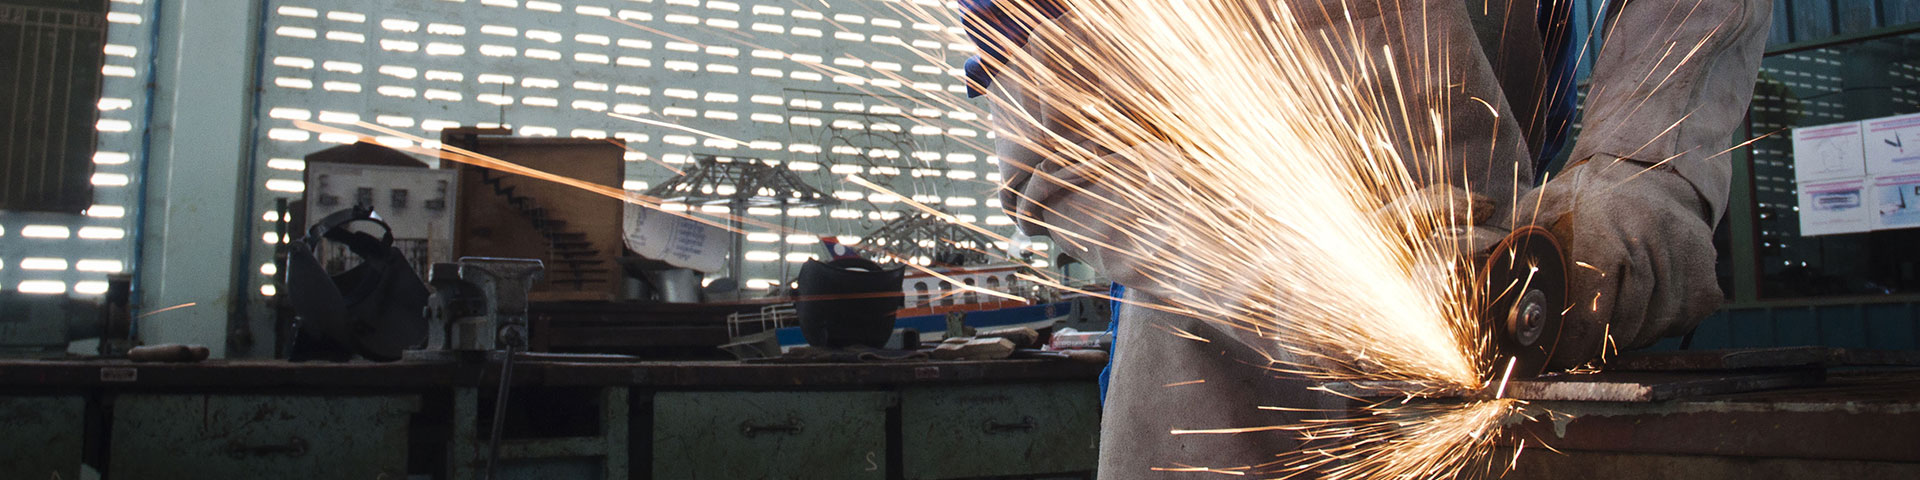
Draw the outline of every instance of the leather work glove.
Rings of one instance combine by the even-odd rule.
[[[1573,305],[1564,320],[1562,334],[1549,365],[1565,369],[1583,364],[1605,352],[1645,347],[1661,338],[1686,333],[1717,308],[1723,298],[1715,277],[1715,250],[1712,242],[1711,207],[1699,191],[1670,167],[1597,154],[1564,170],[1561,175],[1524,197],[1516,210],[1522,215],[1538,206],[1536,217],[1517,219],[1516,223],[1546,226],[1557,236],[1573,264],[1568,267],[1568,301]]]
[[[1488,196],[1470,192],[1449,184],[1433,184],[1406,196],[1393,200],[1373,213],[1382,224],[1392,225],[1412,220],[1416,222],[1411,233],[1414,237],[1432,237],[1443,242],[1457,242],[1460,247],[1458,254],[1467,259],[1496,246],[1510,231],[1508,227],[1488,223],[1495,212],[1496,205]]]

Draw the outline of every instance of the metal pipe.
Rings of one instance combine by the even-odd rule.
[[[514,353],[514,345],[508,344],[504,348],[499,376],[500,380],[495,399],[488,445],[489,451],[486,462],[484,479],[489,480],[494,480],[498,461],[506,407],[510,392]]]

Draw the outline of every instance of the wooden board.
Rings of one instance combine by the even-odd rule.
[[[622,201],[561,184],[461,164],[457,256],[474,256],[541,259],[547,265],[544,279],[534,284],[530,298],[535,301],[612,300],[619,291],[623,276],[615,260],[623,253]],[[484,135],[485,131],[463,129],[443,132],[444,142],[515,164],[600,185],[620,188],[624,180],[624,147],[617,140],[532,138]]]

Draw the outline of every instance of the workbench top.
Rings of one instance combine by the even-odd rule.
[[[843,388],[920,384],[952,384],[1079,380],[1092,381],[1102,366],[1051,359],[971,361],[921,361],[882,363],[746,363],[735,361],[595,361],[515,360],[513,380],[516,385],[670,387],[676,389],[744,389]],[[0,388],[95,387],[126,388],[219,387],[337,387],[420,388],[493,385],[497,378],[498,363],[446,361],[356,362],[344,363],[314,362],[295,363],[278,360],[210,360],[198,363],[137,363],[121,360],[19,360],[0,360]]]

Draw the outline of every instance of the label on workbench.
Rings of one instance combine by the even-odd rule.
[[[138,369],[131,367],[102,367],[99,373],[101,382],[133,382],[137,381],[138,375]]]

